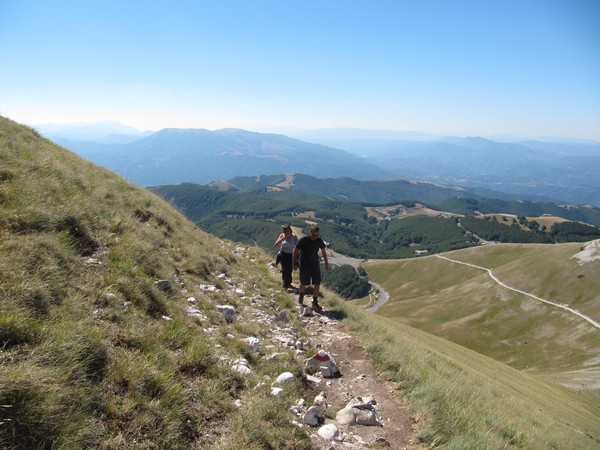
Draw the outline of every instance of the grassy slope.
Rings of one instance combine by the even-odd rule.
[[[451,360],[450,364],[465,364],[470,373],[492,377],[494,385],[500,384],[510,388],[511,398],[556,419],[595,437],[595,447],[599,445],[600,423],[583,419],[581,413],[599,415],[598,377],[600,346],[600,331],[579,318],[499,286],[483,271],[431,257],[419,259],[369,262],[365,266],[370,278],[379,283],[390,293],[390,301],[375,314],[391,327],[398,326],[406,333],[405,324],[444,338],[518,369],[526,369],[526,374],[474,355],[464,360],[468,350],[444,346],[445,350],[441,350],[439,341],[434,347]],[[600,281],[597,277],[599,262],[579,266],[570,257],[579,251],[580,244],[565,244],[544,246],[508,244],[460,250],[445,254],[450,258],[490,268],[505,283],[560,303],[567,303],[597,319],[596,311]],[[568,443],[566,436],[558,439],[558,448],[577,448]],[[558,382],[577,388],[570,390],[558,386]],[[530,417],[546,425],[546,419]]]
[[[390,292],[391,300],[377,312],[382,315],[446,338],[517,368],[546,372],[576,370],[598,364],[597,356],[600,352],[600,331],[572,315],[523,295],[499,286],[482,270],[453,263],[434,257],[420,259],[366,263],[365,268],[373,280],[381,283]],[[456,251],[445,254],[451,258],[490,268],[505,283],[556,302],[569,304],[592,316],[598,302],[598,290],[600,282],[593,274],[597,272],[597,263],[579,266],[570,257],[580,249],[574,244],[546,245],[501,245]]]
[[[203,233],[169,205],[147,191],[138,188],[41,138],[32,130],[0,117],[0,448],[264,448],[269,445],[282,448],[311,448],[309,438],[290,423],[289,402],[301,395],[302,386],[290,387],[289,399],[272,399],[268,388],[251,389],[263,375],[276,376],[284,370],[298,370],[291,354],[277,362],[266,362],[248,350],[241,339],[249,335],[265,337],[269,331],[262,325],[248,323],[240,300],[216,274],[224,273],[250,295],[264,295],[267,309],[291,305],[289,299],[279,293],[264,267],[269,260],[258,250],[235,251],[235,246]],[[225,360],[246,357],[257,375],[247,379],[233,371]],[[225,326],[215,304],[228,303],[237,307],[241,318],[234,324]],[[188,318],[186,298],[193,295],[207,320]],[[198,284],[210,283],[222,288],[219,294],[202,294]],[[173,281],[173,292],[164,292],[154,284],[159,278]],[[242,408],[234,407],[234,399],[242,399]],[[238,339],[225,339],[227,332]]]

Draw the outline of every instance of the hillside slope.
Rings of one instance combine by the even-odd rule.
[[[598,355],[600,351],[600,330],[581,318],[562,309],[534,299],[541,298],[558,305],[567,306],[600,323],[600,280],[598,276],[600,265],[598,260],[580,264],[573,256],[580,251],[581,244],[568,244],[550,245],[522,244],[499,244],[445,253],[441,258],[428,257],[416,260],[405,260],[370,262],[364,265],[370,277],[382,284],[390,296],[390,300],[378,310],[377,314],[439,336],[486,355],[516,368],[543,375],[581,389],[599,390],[600,386]],[[491,277],[485,269],[490,269],[495,278]],[[564,375],[571,372],[570,380]]]
[[[269,260],[260,250],[237,247],[200,231],[174,209],[154,195],[54,145],[30,129],[0,117],[0,349],[0,448],[15,448],[312,448],[308,435],[292,424],[288,405],[303,395],[304,384],[298,382],[286,388],[287,398],[273,399],[269,384],[251,390],[263,376],[274,378],[285,369],[298,374],[299,365],[294,358],[294,349],[282,349],[278,360],[261,358],[247,343],[248,336],[268,341],[275,331],[288,339],[301,336],[293,321],[280,325],[274,322],[280,310],[291,306],[291,300],[279,290],[265,268]],[[229,324],[218,305],[231,305],[238,318]],[[249,378],[238,371],[246,363],[255,374]]]

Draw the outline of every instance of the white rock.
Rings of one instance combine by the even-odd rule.
[[[328,405],[324,392],[320,392],[314,399],[313,402],[315,405],[320,406],[326,408]]]
[[[251,349],[255,352],[259,352],[260,350],[260,341],[258,338],[254,337],[250,337],[246,338],[246,343],[247,341]]]
[[[253,373],[251,369],[245,365],[239,364],[234,364],[233,366],[232,364],[232,369],[237,372],[242,374],[243,375],[250,375]]]
[[[346,406],[336,414],[336,419],[340,424],[347,425],[383,426],[382,425],[373,405],[377,403],[373,397],[371,396],[364,399],[360,397],[356,397],[350,400]]]
[[[218,291],[218,288],[216,286],[212,285],[200,284],[200,289],[202,289],[204,291],[210,292],[214,292]]]
[[[305,423],[311,426],[316,426],[323,422],[324,419],[319,408],[315,406],[311,406],[304,415],[303,419]]]
[[[323,426],[318,430],[317,434],[321,437],[327,440],[334,441],[341,441],[342,437],[337,427],[333,424],[328,424]]]
[[[295,379],[294,375],[290,372],[284,372],[278,376],[275,382],[275,384],[283,384],[292,383]]]
[[[227,323],[231,323],[234,322],[235,318],[235,309],[233,306],[229,305],[216,305],[216,307],[222,314],[224,319]]]
[[[296,348],[300,350],[306,350],[307,344],[304,340],[305,339],[298,339],[295,343],[295,348]]]
[[[189,297],[185,300],[189,303],[195,303],[196,301],[195,297]]]
[[[314,376],[310,375],[306,375],[306,380],[313,383],[318,384],[322,383],[320,382],[322,381],[318,378]]]
[[[273,396],[280,397],[284,395],[284,390],[281,388],[276,387],[272,387],[271,391],[271,395]]]

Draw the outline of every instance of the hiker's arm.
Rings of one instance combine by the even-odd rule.
[[[296,244],[296,246],[294,248],[292,255],[292,262],[293,270],[296,270],[298,267],[298,261],[299,251]]]
[[[280,235],[276,241],[273,246],[276,247],[281,243],[284,238],[284,234],[283,233],[281,234]]]
[[[324,261],[324,266],[326,271],[330,270],[329,269],[328,258],[325,248],[322,248],[321,250]]]

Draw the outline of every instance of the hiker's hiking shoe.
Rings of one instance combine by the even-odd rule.
[[[300,306],[304,306],[304,301],[303,303],[304,295],[305,294],[300,294],[298,299],[298,303]]]
[[[313,299],[312,305],[312,309],[317,312],[321,312],[322,311],[322,307],[319,305],[318,301],[314,300]]]

